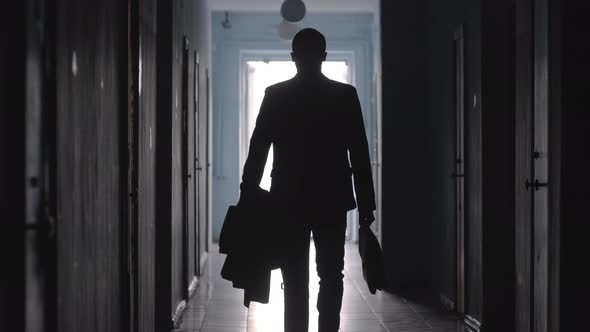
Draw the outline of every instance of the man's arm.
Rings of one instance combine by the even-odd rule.
[[[348,145],[352,170],[354,177],[354,182],[359,213],[361,217],[361,222],[370,223],[374,221],[373,212],[376,208],[371,163],[369,153],[369,148],[360,103],[356,89],[352,87],[351,96],[352,94],[351,109],[350,141]]]
[[[255,128],[250,141],[249,152],[244,168],[242,178],[241,190],[243,193],[251,191],[258,188],[265,168],[270,146],[272,142],[270,130],[270,125],[268,116],[271,106],[271,102],[267,88],[261,107],[259,114],[257,118]]]

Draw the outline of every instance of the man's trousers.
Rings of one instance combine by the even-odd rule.
[[[340,314],[343,292],[343,279],[346,221],[346,211],[339,211],[330,213],[305,213],[288,217],[289,232],[287,249],[285,253],[285,260],[281,267],[284,285],[285,322],[285,332],[308,332],[309,318],[309,260],[310,234],[313,234],[313,239],[316,251],[316,266],[318,275],[320,279],[320,287],[318,296],[317,309],[319,313],[318,332],[338,332],[340,323]]]

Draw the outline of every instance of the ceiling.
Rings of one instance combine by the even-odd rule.
[[[347,12],[376,12],[379,5],[379,0],[303,0],[309,12],[330,12],[334,13]],[[207,0],[209,8],[214,11],[228,11],[275,12],[279,11],[283,0]]]

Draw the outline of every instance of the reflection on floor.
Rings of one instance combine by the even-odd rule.
[[[356,244],[347,244],[346,250],[345,277],[343,307],[341,313],[341,332],[394,332],[398,331],[415,332],[466,332],[458,316],[396,295],[385,292],[378,292],[374,295],[370,294],[362,276],[360,261]],[[206,270],[199,283],[199,287],[191,300],[183,317],[179,331],[220,332],[283,332],[283,305],[280,270],[273,271],[270,304],[252,303],[249,310],[243,306],[243,294],[241,290],[233,289],[231,283],[218,276],[225,256],[217,253],[215,246],[209,256]],[[310,254],[310,332],[317,332],[317,312],[315,308],[319,280],[315,272],[313,243]]]

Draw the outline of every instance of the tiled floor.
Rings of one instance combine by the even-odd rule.
[[[357,246],[353,244],[347,244],[345,270],[343,307],[341,313],[341,332],[395,332],[399,331],[412,332],[459,332],[467,331],[457,316],[434,307],[421,304],[397,295],[379,291],[374,295],[370,294],[362,276]],[[222,332],[283,332],[283,303],[280,270],[273,270],[270,303],[265,305],[253,302],[248,309],[243,306],[243,290],[233,289],[231,283],[222,279],[219,275],[225,256],[217,253],[217,248],[212,248],[205,273],[201,278],[199,285],[183,317],[179,331]],[[315,272],[314,252],[312,243],[310,257],[311,266],[310,285],[310,332],[317,332],[317,311],[315,307],[319,280]]]

